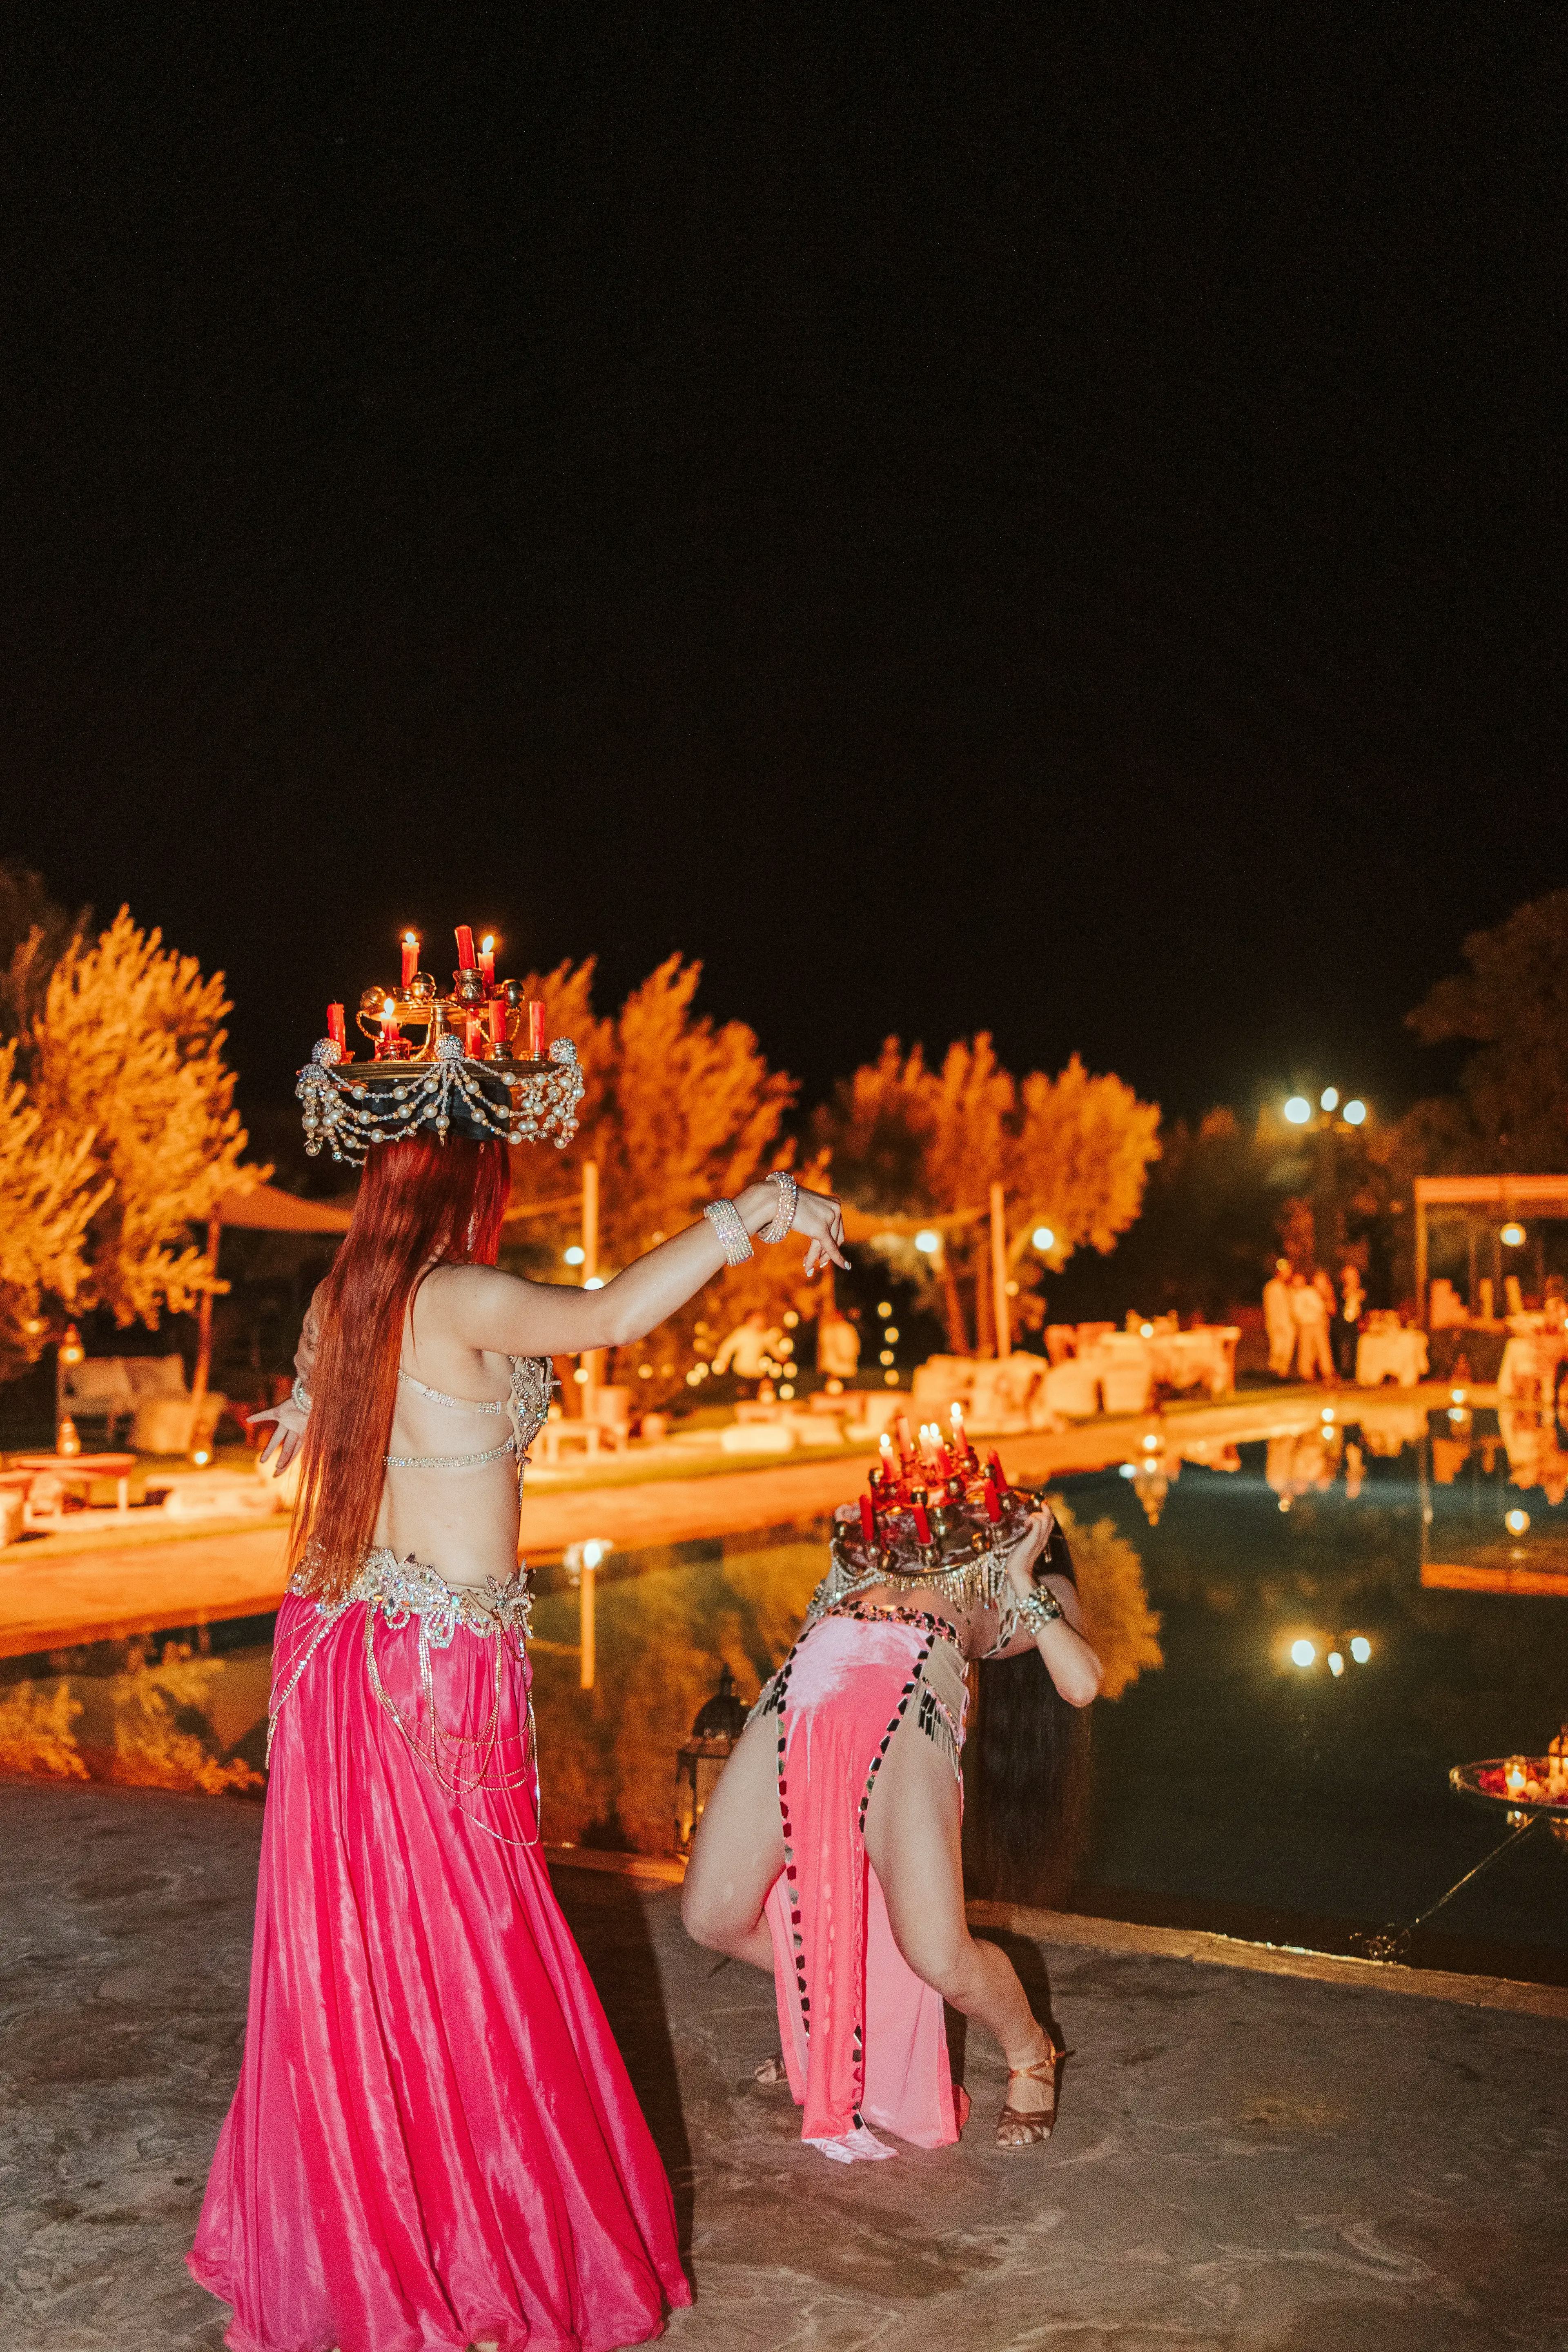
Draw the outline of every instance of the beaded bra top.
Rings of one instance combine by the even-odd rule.
[[[438,1391],[400,1368],[398,1381],[434,1403],[450,1411],[487,1416],[505,1416],[510,1424],[507,1437],[493,1446],[460,1454],[437,1454],[399,1456],[389,1454],[383,1458],[388,1467],[442,1470],[470,1470],[513,1454],[517,1459],[520,1487],[527,1459],[527,1448],[547,1419],[554,1374],[550,1358],[510,1357],[510,1395],[502,1400],[458,1399]]]

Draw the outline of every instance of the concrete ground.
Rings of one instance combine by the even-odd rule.
[[[1038,2000],[1051,2004],[1070,2048],[1060,2126],[1047,2150],[1005,2156],[988,2143],[1004,2082],[995,2053],[974,2032],[963,2062],[976,2112],[960,2147],[841,2170],[800,2146],[788,2093],[758,2090],[750,2072],[775,2042],[770,1987],[752,1972],[695,1951],[680,1932],[673,1889],[570,1867],[557,1880],[675,2182],[698,2301],[668,2331],[679,2352],[844,2352],[910,2345],[1066,2352],[1561,2352],[1568,2344],[1568,2020],[1070,1943],[1011,1942]],[[5,2352],[217,2352],[225,2316],[183,2270],[211,2149],[236,2074],[244,2006],[260,1809],[228,1801],[13,1781],[0,1787],[0,2345]]]

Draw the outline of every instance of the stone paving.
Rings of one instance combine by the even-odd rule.
[[[801,2147],[788,2094],[757,2089],[750,2070],[775,2043],[770,1988],[758,1975],[694,1950],[680,1933],[674,1892],[580,1868],[557,1878],[675,2182],[698,2301],[668,2331],[683,2352],[885,2352],[914,2343],[1008,2352],[1562,2352],[1568,2344],[1568,2021],[1074,1946],[1013,1945],[1040,2004],[1051,2003],[1071,2049],[1060,2126],[1047,2150],[1005,2156],[988,2144],[1002,2070],[978,2032],[961,2054],[976,2112],[961,2147],[842,2170]],[[0,1785],[0,2347],[5,2352],[217,2352],[225,2316],[183,2270],[210,2151],[235,2076],[242,2023],[260,1810],[232,1801],[13,1781]]]

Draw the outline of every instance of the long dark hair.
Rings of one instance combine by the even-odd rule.
[[[1060,1697],[1037,1649],[1017,1657],[980,1664],[974,1719],[965,1742],[963,1850],[965,1890],[973,1896],[1042,1907],[1066,1905],[1087,1850],[1090,1789],[1090,1710],[1072,1707]],[[1058,1525],[1054,1528],[1042,1568],[1077,1581],[1066,1539]]]

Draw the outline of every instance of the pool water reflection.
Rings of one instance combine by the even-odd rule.
[[[1426,1410],[1410,1402],[1355,1406],[1255,1443],[1180,1442],[1175,1414],[1129,1463],[1054,1482],[1082,1526],[1109,1522],[1140,1554],[1165,1661],[1095,1714],[1092,1833],[1076,1899],[1081,1906],[1343,1948],[1354,1932],[1413,1918],[1500,1839],[1502,1824],[1458,1804],[1446,1782],[1453,1762],[1544,1748],[1568,1711],[1568,1452],[1552,1423],[1521,1411]],[[548,1841],[668,1853],[673,1843],[675,1754],[726,1664],[748,1700],[787,1649],[826,1559],[820,1527],[611,1555],[596,1574],[595,1687],[579,1688],[579,1597],[564,1567],[545,1567],[535,1579],[535,1690]],[[209,1631],[210,1656],[180,1654],[197,1638],[13,1664],[0,1675],[0,1766],[220,1790],[259,1787],[268,1627],[257,1623]],[[1568,1978],[1568,1852],[1542,1831],[1441,1915],[1448,1958]]]
[[[1414,1918],[1501,1838],[1503,1822],[1467,1811],[1447,1788],[1451,1763],[1544,1747],[1568,1713],[1568,1454],[1549,1416],[1454,1407],[1430,1416],[1419,1403],[1375,1407],[1359,1419],[1348,1400],[1344,1417],[1238,1448],[1218,1464],[1176,1463],[1153,1511],[1135,1475],[1110,1472],[1063,1483],[1081,1517],[1107,1510],[1141,1548],[1152,1602],[1162,1613],[1166,1668],[1097,1715],[1095,1821],[1082,1906],[1343,1946],[1354,1927]],[[1479,1946],[1514,1946],[1538,1973],[1568,1975],[1568,1853],[1542,1832],[1448,1906],[1432,1933]]]

